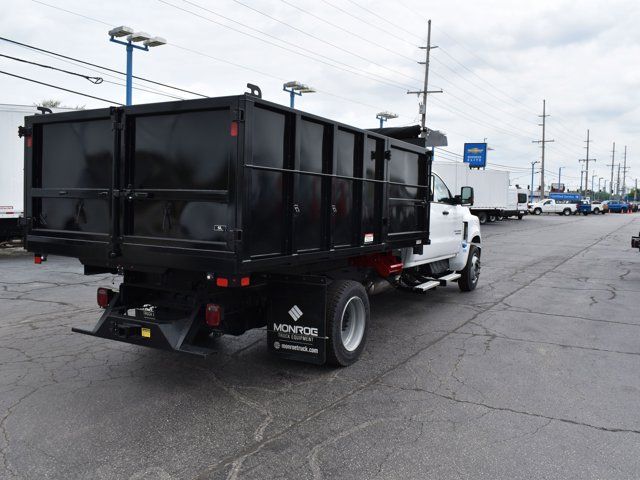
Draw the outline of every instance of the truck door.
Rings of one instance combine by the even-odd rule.
[[[432,174],[432,181],[431,225],[430,230],[430,238],[431,242],[429,248],[430,256],[434,258],[448,256],[456,253],[459,249],[462,224],[458,217],[458,208],[452,204],[452,198],[449,190],[446,185],[438,175]]]
[[[544,214],[545,213],[555,213],[556,211],[556,206],[554,201],[552,200],[548,200],[544,201],[541,207]]]

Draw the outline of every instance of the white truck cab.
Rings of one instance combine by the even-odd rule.
[[[469,207],[473,202],[472,198],[468,201],[462,199],[464,187],[460,194],[454,197],[442,179],[436,174],[432,174],[432,200],[430,210],[430,244],[420,249],[404,248],[401,256],[404,270],[413,268],[423,274],[438,276],[446,272],[453,272],[443,277],[438,277],[450,281],[457,280],[461,289],[468,285],[473,289],[477,281],[480,270],[481,236],[479,218],[470,212]],[[426,285],[430,288],[442,283],[436,282]],[[469,278],[463,278],[469,274]]]

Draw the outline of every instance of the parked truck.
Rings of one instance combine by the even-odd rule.
[[[507,216],[517,216],[521,219],[526,213],[526,192],[523,198],[518,196],[518,190],[510,186],[509,171],[472,169],[466,163],[434,160],[433,169],[455,192],[462,186],[471,186],[474,190],[474,204],[470,207],[471,213],[477,216],[481,224],[492,222]]]
[[[456,281],[463,292],[475,289],[480,273],[481,236],[478,222],[466,206],[473,203],[473,188],[466,187],[453,197],[442,179],[431,173],[431,152],[421,146],[268,102],[254,89],[253,94],[27,117],[20,133],[25,137],[26,213],[26,249],[34,254],[34,263],[41,264],[49,254],[79,258],[86,275],[109,273],[123,275],[118,291],[103,287],[97,289],[97,303],[105,310],[94,329],[72,331],[123,342],[201,355],[215,351],[216,338],[224,334],[239,335],[253,328],[266,328],[269,351],[292,360],[346,366],[357,360],[364,348],[370,325],[369,295],[393,288],[419,293]]]
[[[535,215],[548,214],[550,213],[568,216],[577,213],[577,205],[574,201],[564,200],[546,199],[532,204],[529,210],[531,214]]]

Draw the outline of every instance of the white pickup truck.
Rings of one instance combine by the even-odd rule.
[[[562,202],[551,199],[546,199],[535,203],[530,206],[529,211],[531,214],[538,215],[552,213],[568,216],[576,213],[577,209],[575,202]]]

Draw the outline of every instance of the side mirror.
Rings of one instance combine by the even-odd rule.
[[[461,204],[464,205],[472,206],[474,203],[474,191],[473,187],[467,186],[465,186],[461,188],[461,192],[460,196],[461,200]]]

